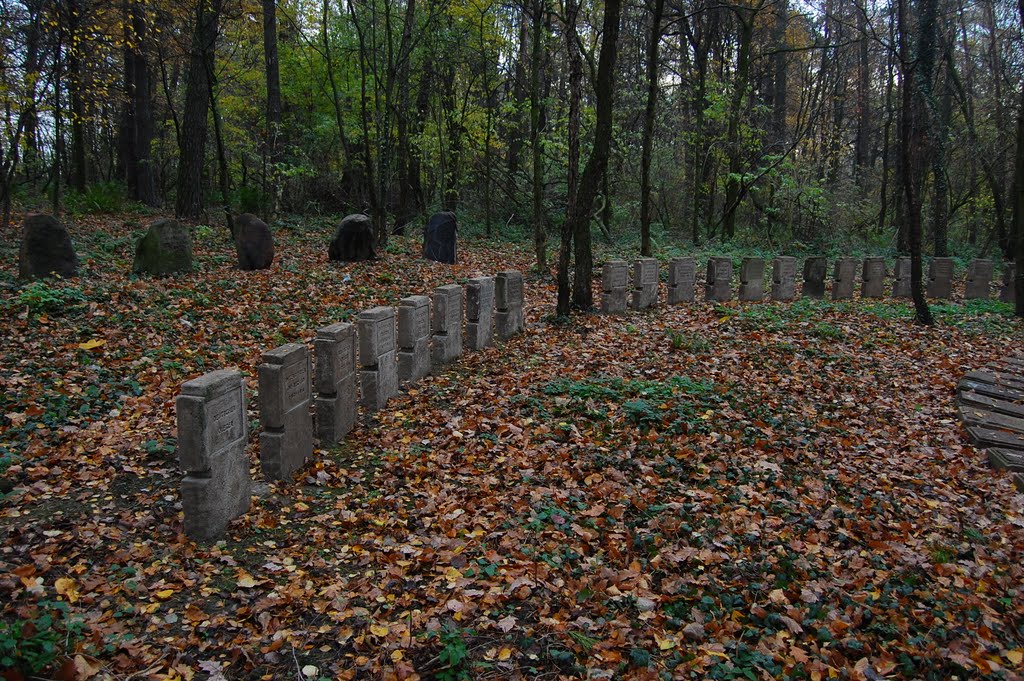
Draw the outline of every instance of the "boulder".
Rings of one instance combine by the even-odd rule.
[[[67,229],[51,215],[37,214],[25,218],[22,227],[22,238],[19,255],[19,276],[24,279],[33,279],[53,276],[68,277],[76,277],[79,262]]]
[[[347,216],[341,221],[329,246],[329,259],[333,261],[356,262],[376,259],[376,242],[372,220],[364,214],[353,214]]]
[[[249,213],[243,213],[234,220],[235,228],[234,238],[239,269],[246,271],[266,269],[271,266],[274,256],[274,245],[271,231],[267,224],[255,216]]]
[[[424,232],[423,258],[447,264],[455,264],[457,259],[457,220],[454,213],[445,211],[434,214],[429,220]]]
[[[137,243],[133,271],[137,274],[148,274],[160,276],[193,271],[193,252],[190,232],[185,226],[173,219],[161,219],[151,224],[147,232]]]

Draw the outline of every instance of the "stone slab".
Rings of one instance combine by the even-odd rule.
[[[361,368],[371,368],[376,366],[380,358],[396,350],[396,313],[394,307],[380,306],[363,311],[358,314],[356,324],[358,329],[359,347],[359,361]]]
[[[713,257],[708,260],[705,287],[705,299],[710,302],[724,302],[732,299],[732,291],[731,287],[733,270],[732,259],[725,257]]]
[[[852,299],[854,294],[857,265],[857,259],[850,257],[838,258],[834,266],[832,289],[832,300],[839,300]]]
[[[497,338],[504,340],[523,332],[525,328],[524,307],[524,286],[522,273],[514,270],[506,270],[498,273],[495,279],[495,310],[494,333]]]
[[[337,323],[317,330],[314,342],[315,366],[315,386],[318,394],[314,402],[316,418],[316,435],[321,442],[329,444],[340,442],[355,425],[357,397],[356,384],[357,358],[357,338],[355,325],[349,323]]]
[[[991,287],[994,270],[994,264],[992,260],[986,259],[973,259],[969,265],[965,289],[965,299],[981,299],[988,300],[991,296]]]
[[[673,305],[688,302],[694,302],[695,298],[696,270],[696,260],[691,257],[678,257],[670,259],[668,266],[668,304]]]
[[[894,276],[892,290],[892,296],[896,298],[911,298],[912,294],[911,264],[911,259],[906,257],[896,258],[894,269]]]
[[[640,258],[635,261],[633,266],[632,289],[630,306],[637,310],[649,308],[657,304],[658,278],[658,261],[654,258]]]
[[[987,449],[988,461],[991,468],[998,470],[1008,470],[1018,473],[1024,473],[1024,452],[996,447]]]
[[[491,277],[476,277],[468,280],[466,287],[466,317],[465,342],[466,346],[473,350],[481,350],[493,344],[493,330],[495,279]]]
[[[400,299],[397,313],[398,327],[397,347],[401,349],[412,349],[421,339],[429,339],[431,331],[430,306],[430,297],[417,295]]]
[[[738,297],[740,301],[749,302],[760,302],[764,295],[764,287],[763,283],[765,266],[765,259],[748,257],[743,259],[740,270],[740,283]]]
[[[929,269],[929,276],[926,288],[926,294],[928,298],[945,299],[949,299],[952,294],[952,280],[953,276],[954,262],[952,258],[942,257],[932,258]]]
[[[1014,304],[1015,300],[1015,263],[1005,263],[1003,267],[1002,284],[1000,288],[999,298],[1001,302]]]
[[[360,398],[360,404],[369,411],[383,409],[389,399],[397,394],[399,385],[396,352],[393,350],[379,357],[376,367],[362,369],[359,373],[361,393]]]
[[[863,260],[861,298],[882,298],[884,295],[884,281],[886,274],[885,260],[881,257],[868,257]]]
[[[439,367],[454,361],[462,355],[463,335],[463,288],[456,283],[436,288],[433,295],[433,316],[431,348],[431,367]]]
[[[622,260],[606,261],[602,268],[602,314],[620,314],[625,312],[627,304],[628,264]]]
[[[977,446],[984,448],[992,447],[1005,448],[1013,450],[1024,450],[1024,434],[978,426],[967,425],[966,430],[971,441]]]
[[[789,301],[796,297],[796,258],[789,256],[779,256],[773,259],[771,298],[776,301]]]
[[[803,272],[803,279],[802,296],[810,298],[824,298],[826,288],[827,266],[827,259],[822,256],[813,256],[808,258],[804,261]]]
[[[417,381],[428,375],[431,369],[430,362],[430,342],[429,337],[418,340],[413,348],[402,348],[397,352],[399,381],[403,383]]]

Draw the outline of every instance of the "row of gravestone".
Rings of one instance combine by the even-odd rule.
[[[655,258],[640,258],[633,263],[631,277],[629,264],[621,259],[604,263],[602,274],[602,312],[606,314],[623,313],[627,308],[644,309],[655,305],[658,299],[659,263]],[[846,256],[835,261],[831,293],[833,300],[853,299],[858,268],[861,272],[861,297],[880,298],[885,294],[886,263],[883,257],[868,257],[862,261]],[[696,296],[697,264],[693,257],[678,257],[668,261],[668,304],[693,302]],[[721,302],[733,299],[733,261],[727,257],[713,257],[708,260],[704,286],[706,301]],[[796,295],[797,259],[788,255],[773,258],[770,295],[773,300],[792,300]],[[738,296],[739,301],[762,301],[765,296],[765,259],[749,257],[742,260]],[[935,258],[931,261],[926,290],[927,297],[945,299],[952,297],[954,261],[950,258]],[[990,297],[994,266],[991,260],[975,259],[970,263],[964,298],[969,299],[986,299]],[[823,257],[811,257],[804,260],[802,293],[804,297],[823,298],[826,292],[827,260]],[[897,258],[891,290],[894,297],[910,298],[911,294],[910,258]],[[1004,269],[1000,299],[1010,303],[1014,298],[1014,265],[1008,264]]]
[[[261,471],[267,479],[287,480],[313,453],[314,435],[325,447],[340,442],[355,424],[358,404],[369,412],[382,409],[403,383],[416,382],[435,369],[455,361],[462,353],[463,343],[475,351],[493,344],[493,338],[507,339],[523,330],[523,277],[518,271],[504,271],[493,277],[473,277],[464,287],[454,284],[438,287],[431,296],[404,297],[397,307],[377,307],[361,312],[354,323],[336,323],[318,330],[313,344],[315,365],[306,344],[289,343],[264,353],[258,371],[260,424],[259,453]],[[216,370],[183,384],[177,400],[178,458],[186,474],[181,485],[185,533],[194,539],[211,540],[223,535],[230,520],[248,511],[252,484],[245,450],[248,439],[243,373],[235,370]]]
[[[35,279],[57,275],[64,278],[77,276],[79,261],[67,228],[51,215],[35,214],[24,219],[19,254],[19,276],[24,279]],[[175,220],[161,219],[152,223],[137,243],[132,272],[137,274],[166,275],[193,271],[193,248],[189,229]],[[245,213],[234,218],[234,239],[239,269],[248,271],[270,268],[274,258],[274,243],[271,231],[267,224],[252,214]],[[373,224],[368,216],[358,214],[346,216],[339,225],[328,247],[329,259],[336,261],[358,261],[376,258]],[[425,230],[423,254],[426,258],[449,264],[456,263],[456,220],[454,214],[446,212],[432,215]]]

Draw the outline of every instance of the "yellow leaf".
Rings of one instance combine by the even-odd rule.
[[[260,582],[247,572],[243,571],[239,571],[239,577],[236,583],[238,588],[252,588],[258,585]]]
[[[445,570],[445,578],[450,582],[455,582],[463,577],[462,573],[454,567],[450,566]]]
[[[511,657],[512,651],[509,647],[503,647],[499,652],[497,658],[501,661],[507,660]]]
[[[104,668],[99,664],[93,664],[81,655],[76,655],[74,659],[74,666],[78,679],[89,679],[97,675]]]
[[[171,597],[175,592],[173,589],[167,589],[159,591],[154,594],[161,600],[165,600]]]
[[[655,634],[655,639],[658,645],[659,650],[663,651],[668,650],[676,646],[676,641],[671,638],[662,638]]]
[[[1014,649],[1006,652],[1005,656],[1012,664],[1020,666],[1024,660],[1024,650],[1020,649]]]
[[[370,632],[374,635],[380,637],[384,637],[388,635],[389,631],[389,627],[385,625],[378,624],[374,624],[370,626]]]
[[[103,346],[106,342],[105,340],[97,339],[93,339],[84,343],[80,343],[78,347],[83,350],[92,350],[101,346]]]
[[[65,578],[58,578],[55,583],[55,587],[58,594],[65,596],[70,603],[75,603],[79,597],[79,593],[77,590],[77,585],[73,579]]]
[[[402,660],[404,656],[403,650],[395,650],[391,655],[392,662],[396,663]]]

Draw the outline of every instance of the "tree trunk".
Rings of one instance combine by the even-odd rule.
[[[1017,116],[1017,141],[1015,155],[1014,178],[1014,208],[1013,219],[1014,237],[1015,282],[1015,314],[1024,318],[1024,93],[1022,93]],[[1022,28],[1024,28],[1024,0],[1018,0],[1018,10]]]
[[[858,45],[857,108],[857,125],[855,143],[855,179],[858,187],[863,191],[866,187],[866,177],[870,160],[870,133],[871,129],[870,86],[869,39],[867,21],[867,9],[857,4],[854,10],[858,16]]]
[[[567,219],[561,224],[559,255],[557,271],[557,299],[556,308],[559,315],[567,315],[570,307],[570,292],[569,269],[572,253],[573,225],[578,207],[575,200],[579,182],[580,126],[582,91],[582,59],[577,48],[577,21],[579,6],[575,0],[566,0],[565,6],[566,22],[564,33],[569,64],[568,162],[567,185]]]
[[[743,6],[734,8],[739,24],[737,67],[730,106],[727,139],[729,162],[723,218],[723,238],[727,240],[734,238],[736,217],[740,199],[743,149],[740,137],[740,127],[743,104],[746,95],[749,76],[750,53],[756,10]]]
[[[651,217],[650,180],[655,117],[657,104],[659,63],[659,48],[662,35],[662,19],[664,7],[664,0],[654,0],[654,5],[651,22],[651,27],[647,49],[647,100],[645,109],[642,144],[641,181],[640,193],[641,211],[641,255],[649,258],[652,254],[652,248],[650,230]]]
[[[150,206],[159,206],[155,163],[152,150],[155,128],[153,113],[153,90],[152,75],[145,51],[148,40],[148,33],[144,6],[136,0],[131,0],[130,6],[126,7],[125,26],[125,89],[127,95],[121,145],[121,165],[131,198]]]
[[[268,186],[264,188],[268,200],[267,213],[271,215],[277,211],[280,190],[278,165],[282,159],[281,129],[282,113],[282,102],[279,69],[278,35],[276,17],[277,0],[262,0],[264,57],[267,96],[266,101],[266,157],[270,165]]]
[[[544,0],[532,0],[531,48],[530,135],[531,142],[533,231],[537,270],[542,273],[547,272],[546,233],[543,206],[544,182],[541,131],[542,119],[542,79],[544,56],[544,14],[546,10]]]

